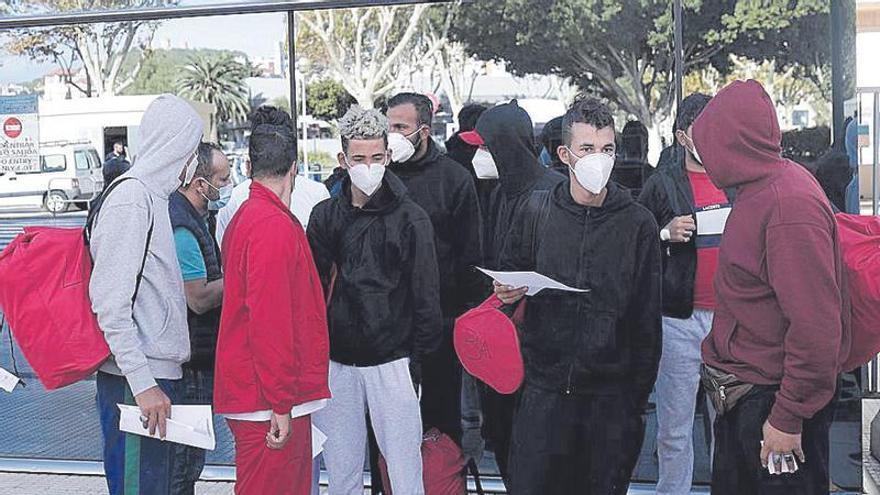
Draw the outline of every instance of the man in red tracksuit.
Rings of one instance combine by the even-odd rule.
[[[713,473],[713,494],[828,494],[829,433],[838,373],[850,347],[849,330],[843,322],[842,263],[835,218],[822,189],[803,167],[781,157],[781,134],[773,102],[759,83],[738,81],[725,88],[707,105],[693,126],[694,156],[703,163],[716,188],[737,188],[737,200],[727,221],[720,249],[715,282],[717,305],[712,328],[702,347],[705,364],[755,386],[715,423],[716,446]],[[794,474],[771,475],[766,468],[768,457],[780,458],[785,462],[797,457],[798,471]]]
[[[225,285],[222,314],[217,348],[214,398],[216,412],[225,416],[235,439],[237,479],[235,490],[237,494],[283,495],[306,495],[310,493],[312,467],[310,414],[324,406],[328,398],[329,346],[325,306],[322,289],[303,228],[290,212],[288,204],[296,171],[296,135],[289,116],[278,109],[263,107],[255,113],[249,147],[253,180],[249,200],[240,208],[227,229],[222,250]]]

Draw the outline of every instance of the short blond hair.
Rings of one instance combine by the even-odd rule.
[[[388,126],[388,118],[376,109],[365,109],[357,105],[353,105],[338,122],[338,128],[342,141],[343,149],[347,151],[349,140],[364,140],[383,139],[387,144]]]

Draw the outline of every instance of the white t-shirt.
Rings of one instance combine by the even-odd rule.
[[[324,185],[305,176],[297,175],[295,179],[294,189],[291,195],[290,208],[295,217],[299,220],[303,227],[307,228],[311,212],[318,203],[330,198],[329,192]],[[217,213],[217,219],[216,234],[218,242],[221,246],[226,229],[241,205],[249,198],[251,181],[249,178],[234,188],[228,204]]]

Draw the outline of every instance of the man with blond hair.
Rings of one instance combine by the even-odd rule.
[[[439,347],[442,328],[438,269],[431,218],[407,194],[407,189],[399,179],[385,169],[391,158],[388,148],[388,121],[380,112],[353,106],[338,123],[343,146],[337,161],[348,173],[339,196],[321,203],[314,209],[307,233],[318,270],[329,297],[328,321],[330,334],[330,386],[332,397],[326,408],[315,414],[315,425],[328,436],[323,457],[329,474],[329,492],[335,495],[363,494],[363,470],[367,436],[366,413],[370,418],[380,451],[387,462],[392,491],[399,494],[423,495],[421,452],[422,425],[417,394],[422,359]]]

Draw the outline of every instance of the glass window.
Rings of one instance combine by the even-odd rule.
[[[91,167],[94,169],[101,169],[103,166],[99,156],[96,151],[92,149],[93,150],[89,150],[89,158],[91,162]]]
[[[75,151],[75,160],[76,170],[80,171],[89,170],[90,166],[88,155],[86,151]]]
[[[43,172],[47,173],[65,171],[67,167],[66,159],[65,155],[60,154],[56,155],[47,155],[41,157],[42,168]]]
[[[54,15],[69,14],[81,12],[113,12],[150,9],[158,6],[169,11],[179,9],[193,7],[221,7],[225,5],[236,4],[270,5],[275,4],[296,3],[289,0],[155,0],[148,1],[140,0],[115,0],[111,2],[91,0],[76,2],[61,2],[53,0],[20,0],[22,1],[8,3],[9,7],[0,6],[0,17],[14,17],[40,15]]]

